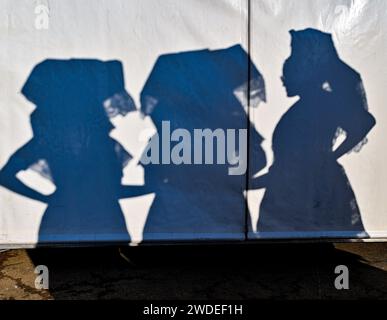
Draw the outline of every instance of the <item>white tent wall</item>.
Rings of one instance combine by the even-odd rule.
[[[0,0],[0,67],[1,73],[0,106],[0,167],[4,166],[12,155],[33,137],[29,116],[36,107],[20,93],[34,66],[47,59],[83,59],[118,60],[123,63],[125,86],[139,108],[141,91],[159,56],[163,54],[208,49],[222,49],[238,44],[245,46],[247,37],[246,0],[162,0],[27,0]],[[27,198],[0,186],[0,244],[5,246],[14,245],[33,245],[38,242],[40,224],[47,205]],[[119,116],[112,119],[116,129],[110,134],[134,157],[124,171],[123,184],[142,185],[144,181],[144,170],[138,163],[142,151],[155,128],[149,117],[143,118],[139,112],[133,112],[123,117]],[[120,201],[131,242],[140,242],[144,239],[143,230],[148,212],[154,198],[154,193]],[[210,230],[207,235],[194,230],[188,234],[171,229],[159,235],[145,234],[145,238],[156,240],[161,238],[181,240],[207,238],[244,239],[244,225],[228,226],[221,222],[220,232]],[[44,238],[46,242],[127,241],[128,237],[122,234],[99,233],[97,229],[95,233],[52,234]],[[18,177],[32,187],[49,195],[55,190],[55,186],[30,169],[19,173]],[[41,5],[49,9],[49,24],[47,29],[40,27]],[[243,221],[245,212],[236,212],[240,216]]]
[[[258,130],[265,138],[263,145],[268,158],[267,167],[259,175],[267,171],[273,163],[272,138],[276,127],[280,120],[300,98],[287,96],[286,90],[281,80],[284,62],[291,54],[291,37],[290,30],[298,31],[311,28],[331,34],[336,49],[341,60],[361,75],[367,98],[369,111],[376,120],[376,125],[367,136],[367,142],[359,152],[351,152],[340,158],[339,162],[344,169],[356,198],[364,227],[363,233],[347,230],[323,230],[294,227],[293,232],[291,226],[296,218],[290,205],[287,210],[289,224],[288,231],[266,232],[259,229],[260,212],[265,209],[260,208],[266,189],[249,192],[249,203],[251,218],[249,238],[306,238],[333,237],[356,238],[360,237],[383,238],[387,236],[387,218],[385,198],[385,191],[387,187],[387,179],[385,135],[387,129],[386,104],[387,67],[386,63],[387,45],[387,2],[382,0],[251,0],[252,59],[265,77],[267,100],[266,104],[251,110],[251,116]],[[315,101],[311,107],[317,107],[318,101]],[[334,190],[334,183],[329,187]],[[353,115],[348,114],[348,119]]]
[[[153,185],[144,194],[121,200],[114,210],[122,212],[125,226],[109,228],[108,218],[93,229],[71,228],[87,222],[88,213],[78,219],[56,204],[59,212],[64,212],[49,232],[42,231],[44,219],[55,207],[13,192],[0,185],[0,247],[32,246],[40,244],[99,242],[121,242],[221,240],[245,240],[247,226],[249,239],[298,238],[387,238],[387,216],[384,193],[387,188],[386,152],[384,147],[387,118],[385,107],[387,78],[385,59],[387,51],[387,2],[382,0],[67,0],[0,0],[0,168],[4,169],[15,154],[34,137],[33,116],[38,107],[27,98],[31,92],[22,91],[29,79],[34,82],[34,71],[44,73],[48,64],[40,65],[44,61],[62,71],[59,61],[71,59],[87,59],[89,63],[112,61],[121,62],[126,90],[134,100],[137,110],[111,118],[114,129],[109,133],[132,157],[123,170],[122,185],[145,186],[148,178]],[[291,30],[299,31],[309,28],[330,34],[341,61],[361,75],[370,112],[377,122],[367,136],[367,141],[359,152],[351,152],[338,160],[344,170],[356,199],[364,230],[358,230],[317,227],[294,228],[292,224],[279,226],[276,232],[259,230],[262,201],[267,190],[247,191],[248,209],[240,190],[246,187],[246,176],[219,179],[220,170],[198,172],[176,166],[172,168],[174,182],[168,175],[171,171],[165,166],[159,171],[151,167],[150,176],[139,161],[150,137],[158,131],[158,116],[175,116],[189,127],[200,124],[199,128],[243,128],[242,123],[247,125],[247,106],[242,94],[248,80],[248,50],[252,58],[251,79],[262,77],[264,82],[251,81],[250,132],[257,133],[250,136],[250,154],[255,157],[258,138],[266,155],[266,167],[256,173],[252,164],[249,170],[259,176],[267,172],[275,160],[272,149],[273,134],[279,122],[300,97],[289,97],[281,80],[284,62],[291,54]],[[58,186],[31,168],[18,171],[17,177],[26,184],[46,195],[53,194]],[[71,198],[75,202],[83,185],[99,179],[93,170],[80,174]],[[172,107],[166,114],[147,114],[146,100]],[[43,87],[42,98],[46,95],[44,87],[58,83],[56,91],[77,85],[62,81],[59,74],[46,84],[38,82]],[[110,191],[107,183],[106,189],[100,186],[95,194],[89,190],[87,198],[103,199]],[[216,119],[207,119],[201,107],[213,110]],[[77,203],[76,210],[92,210]],[[289,222],[296,217],[289,206]],[[77,98],[70,95],[57,103]],[[63,134],[71,138],[72,128]],[[227,107],[235,108],[227,117]],[[47,136],[48,140],[55,143],[55,137]],[[90,222],[95,213],[90,212]]]

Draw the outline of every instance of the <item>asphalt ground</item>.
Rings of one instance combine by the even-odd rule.
[[[273,244],[170,246],[120,248],[116,247],[92,248],[13,250],[0,253],[0,299],[59,299],[106,299],[155,300],[182,299],[186,300],[227,299],[233,300],[248,299],[387,299],[387,243],[352,243],[350,244]],[[49,271],[49,290],[40,290],[35,288],[35,268],[39,265],[46,265]],[[347,266],[349,273],[349,290],[338,290],[335,286],[335,268],[340,265]]]

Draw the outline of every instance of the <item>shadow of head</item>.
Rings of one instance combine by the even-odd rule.
[[[326,33],[313,29],[307,29],[299,31],[290,30],[291,40],[291,55],[284,64],[282,80],[289,97],[306,94],[308,91],[325,90],[327,91],[332,90],[330,81],[340,72],[340,60],[332,39],[331,34]]]
[[[86,125],[92,122],[106,122],[106,120],[119,114],[124,115],[136,109],[133,101],[125,89],[125,85],[122,64],[118,61],[105,61],[82,59],[56,60],[50,59],[36,65],[22,89],[22,94],[37,107],[33,114],[33,118],[39,116],[52,119],[55,126],[62,122],[81,122]]]
[[[109,120],[119,114],[124,116],[129,112],[136,110],[134,102],[125,89],[125,85],[122,64],[118,61],[104,61],[85,59],[58,60],[48,59],[34,67],[21,92],[29,101],[35,104],[36,108],[31,115],[31,122],[35,144],[42,146],[53,152],[58,152],[63,156],[85,154],[93,140],[97,140],[106,137],[105,141],[109,141],[108,134],[114,127]],[[39,171],[38,164],[33,167]],[[103,143],[100,150],[103,152]]]
[[[208,49],[161,55],[156,62],[141,94],[141,110],[143,114],[151,116],[156,125],[165,119],[178,120],[183,127],[190,127],[192,122],[197,121],[196,127],[200,128],[206,125],[210,128],[219,122],[219,125],[230,119],[236,120],[232,117],[234,110],[239,116],[236,121],[245,122],[243,113],[238,113],[242,107],[247,107],[249,97],[251,106],[256,106],[261,102],[266,100],[265,85],[263,77],[251,62],[248,55],[239,44],[228,48],[215,50]],[[192,117],[184,118],[188,112]],[[248,78],[250,67],[250,81]],[[206,116],[210,114],[214,117]]]

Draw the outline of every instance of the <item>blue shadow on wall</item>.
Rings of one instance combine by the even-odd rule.
[[[137,109],[125,88],[122,65],[119,61],[104,61],[79,59],[65,60],[47,60],[35,66],[22,90],[23,95],[37,107],[31,115],[33,138],[13,154],[0,173],[0,184],[23,196],[43,202],[48,205],[41,222],[39,233],[39,244],[56,242],[131,241],[118,200],[148,193],[155,193],[156,197],[149,214],[144,233],[154,239],[163,238],[171,239],[171,234],[180,234],[179,239],[184,240],[184,234],[205,233],[215,238],[222,236],[244,238],[245,229],[246,209],[243,193],[246,187],[246,170],[235,176],[229,176],[230,164],[177,165],[151,164],[145,166],[145,187],[121,186],[122,170],[131,157],[120,144],[109,136],[113,126],[109,119],[118,114],[124,115]],[[141,94],[141,111],[152,118],[160,135],[162,121],[169,121],[171,131],[178,128],[193,133],[193,129],[236,129],[249,129],[249,123],[246,112],[249,89],[254,89],[253,101],[265,100],[264,80],[254,66],[250,65],[247,53],[238,45],[226,49],[213,51],[205,50],[165,55],[158,59]],[[17,173],[30,168],[55,183],[56,191],[51,195],[44,195],[24,184],[16,177]],[[262,139],[255,130],[251,130],[253,168],[258,171],[265,166],[265,155],[260,146]],[[238,137],[236,137],[235,154],[239,153]],[[216,155],[217,144],[215,140],[213,150]],[[203,147],[203,153],[209,150]],[[244,164],[247,169],[247,159]]]
[[[122,170],[131,157],[118,142],[109,136],[113,127],[109,118],[137,110],[125,87],[121,62],[78,59],[66,60],[46,60],[34,68],[22,90],[23,95],[37,106],[30,118],[34,137],[13,154],[0,173],[0,184],[21,195],[47,203],[39,231],[39,243],[61,241],[131,241],[118,200],[148,193],[155,193],[155,199],[151,207],[144,230],[144,240],[183,240],[204,238],[223,239],[245,239],[247,212],[244,192],[249,183],[251,189],[266,188],[265,195],[261,204],[257,231],[268,232],[348,231],[362,234],[364,228],[355,195],[343,168],[338,162],[339,158],[352,150],[359,151],[376,122],[367,109],[366,98],[360,75],[340,60],[330,35],[311,29],[292,32],[292,54],[284,63],[283,80],[289,97],[299,96],[300,100],[285,113],[276,127],[272,141],[274,161],[268,174],[254,179],[254,175],[266,166],[266,159],[261,144],[263,139],[247,117],[247,105],[253,107],[266,100],[264,79],[240,45],[218,50],[201,50],[162,55],[157,60],[141,93],[141,112],[151,118],[156,127],[159,146],[156,163],[145,163],[145,187],[121,186]],[[232,131],[236,132],[234,150],[222,150],[225,159],[232,152],[235,157],[241,156],[243,147],[238,141],[238,133],[245,129],[249,134],[249,158],[245,159],[245,169],[236,175],[230,174],[231,163],[219,161],[219,136],[215,134],[212,146],[201,145],[201,162],[194,163],[195,151],[193,140],[183,148],[192,156],[181,163],[163,162],[163,154],[169,154],[182,140],[169,141],[167,147],[161,142],[167,122],[169,134],[182,129],[191,137],[195,137],[195,129],[209,129],[211,133]],[[56,190],[53,195],[46,196],[24,185],[15,175],[29,167],[55,183]],[[333,151],[333,143],[343,131],[347,139]],[[204,164],[209,151],[215,156],[212,163]],[[151,157],[152,148],[147,148],[142,159]]]
[[[267,188],[261,205],[258,226],[258,232],[284,233],[299,232],[345,232],[341,234],[348,237],[365,236],[364,227],[356,198],[344,169],[338,162],[342,156],[352,151],[359,151],[366,142],[366,136],[377,122],[368,111],[366,96],[360,75],[341,60],[335,48],[331,35],[314,29],[308,29],[300,31],[291,30],[291,54],[284,64],[282,80],[289,97],[299,96],[299,100],[283,115],[275,129],[272,140],[272,147],[274,155],[274,162],[268,174],[253,181],[252,188]],[[347,138],[335,150],[333,146],[335,141],[344,132]]]
[[[244,239],[246,224],[246,202],[243,194],[246,189],[248,172],[254,175],[267,165],[265,155],[261,146],[262,138],[248,119],[246,111],[248,99],[257,106],[262,101],[266,100],[264,79],[250,60],[248,55],[239,44],[225,49],[215,50],[202,50],[161,55],[154,66],[141,94],[141,110],[145,115],[149,115],[156,127],[159,139],[164,129],[163,122],[169,122],[171,132],[184,127],[190,137],[195,137],[194,129],[209,129],[213,132],[220,128],[224,133],[228,130],[250,130],[250,170],[245,170],[239,175],[229,175],[230,164],[214,160],[213,164],[188,164],[151,164],[145,165],[145,183],[156,195],[148,216],[144,231],[144,239],[152,240],[169,238],[190,239],[200,238],[227,239],[237,238]],[[220,140],[215,137],[211,151],[216,156]],[[235,154],[242,154],[242,145],[236,144]],[[193,141],[188,147],[191,154],[194,154]],[[173,148],[182,141],[174,141],[169,148]],[[210,150],[202,148],[202,156]],[[247,159],[244,160],[247,169]]]
[[[21,195],[46,203],[48,207],[42,218],[39,233],[39,243],[52,242],[78,242],[99,240],[114,241],[130,241],[125,222],[118,200],[136,194],[136,188],[121,186],[122,170],[131,157],[118,142],[112,139],[109,134],[113,127],[109,119],[118,114],[124,115],[137,109],[125,89],[122,65],[117,61],[104,62],[96,60],[71,59],[73,60],[47,60],[35,66],[22,90],[22,94],[30,101],[35,104],[36,108],[31,115],[31,124],[34,137],[13,154],[0,173],[0,184]],[[15,177],[17,173],[28,168],[33,169],[55,184],[57,190],[51,195],[44,195],[28,187]]]

